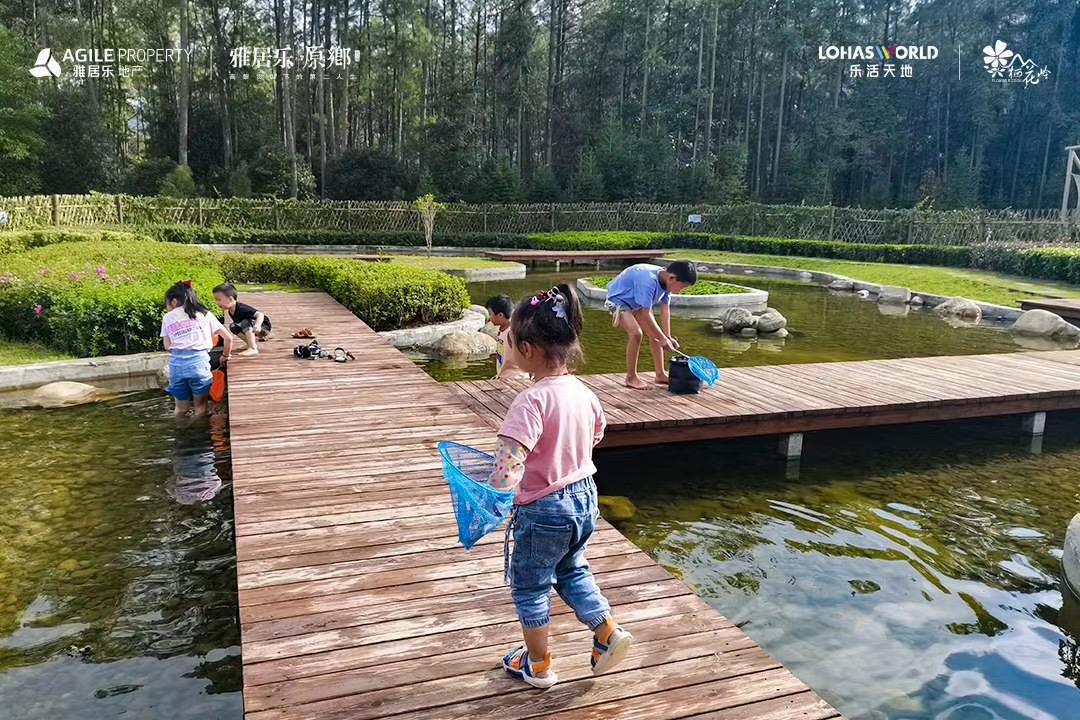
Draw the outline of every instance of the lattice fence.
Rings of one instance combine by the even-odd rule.
[[[966,245],[991,241],[1035,245],[1080,243],[1080,214],[1074,213],[1064,221],[1058,211],[951,211],[895,210],[750,204],[727,206],[705,206],[628,203],[568,203],[560,204],[450,205],[436,218],[437,233],[543,233],[561,231],[615,231],[698,232],[822,240],[839,242]],[[8,213],[11,221],[1,229],[26,229],[60,225],[67,226],[185,224],[288,230],[392,231],[420,231],[419,217],[407,201],[301,201],[265,199],[188,199],[91,194],[83,196],[57,195],[0,198],[0,209]],[[689,215],[700,216],[700,223],[688,223]]]

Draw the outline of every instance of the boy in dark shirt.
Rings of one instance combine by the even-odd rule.
[[[230,284],[223,284],[213,288],[213,293],[216,304],[225,313],[225,320],[224,324],[233,334],[243,336],[248,347],[238,355],[250,356],[258,354],[257,341],[266,338],[270,331],[271,325],[270,319],[261,312],[249,305],[238,302],[236,288]]]

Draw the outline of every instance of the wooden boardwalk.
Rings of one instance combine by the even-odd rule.
[[[567,262],[572,266],[576,263],[592,263],[596,269],[600,269],[600,263],[604,261],[621,261],[626,263],[647,262],[664,253],[654,249],[638,249],[636,250],[601,250],[579,251],[537,250],[502,250],[485,252],[485,256],[498,260],[528,263],[535,268],[536,262],[547,262],[554,263],[558,272],[561,268],[562,263]]]
[[[621,375],[583,375],[582,380],[598,394],[609,423],[602,447],[803,432],[817,430],[1030,413],[1080,408],[1080,350],[948,357],[914,358],[854,362],[721,368],[718,384],[695,395],[676,396],[659,386],[637,391],[624,386]],[[497,427],[511,400],[527,381],[490,381],[452,383],[462,400],[492,427]]]
[[[253,303],[273,318],[277,334],[258,357],[232,362],[229,393],[245,711],[248,720],[350,718],[452,719],[457,718],[707,718],[737,720],[824,720],[840,716],[754,642],[604,522],[590,544],[590,562],[619,619],[637,637],[633,652],[615,673],[594,679],[588,669],[590,635],[556,597],[551,633],[561,683],[542,693],[506,677],[497,660],[521,638],[509,593],[502,583],[501,533],[489,536],[469,552],[460,547],[435,444],[444,438],[490,448],[494,437],[489,425],[463,404],[448,385],[437,383],[325,294],[261,293]],[[289,331],[310,325],[324,344],[352,349],[358,361],[346,363],[292,359]]]
[[[1040,309],[1049,311],[1055,313],[1070,323],[1077,324],[1080,319],[1080,299],[1075,298],[1071,299],[1051,299],[1047,298],[1042,300],[1025,300],[1020,303],[1022,310]]]

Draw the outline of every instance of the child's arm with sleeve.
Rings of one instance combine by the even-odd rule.
[[[520,442],[499,436],[495,455],[494,468],[489,481],[492,486],[501,490],[508,490],[520,483],[524,475],[525,469],[525,462],[528,452]]]

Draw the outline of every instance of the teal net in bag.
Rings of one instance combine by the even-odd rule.
[[[470,549],[479,539],[496,528],[506,520],[512,508],[515,490],[499,490],[488,482],[494,466],[494,456],[451,441],[441,441],[438,446],[442,461],[444,476],[449,484],[453,508],[458,527],[459,540],[466,549]]]
[[[702,356],[696,356],[688,357],[688,365],[692,373],[709,387],[713,387],[719,376],[719,371],[716,365],[708,359]]]

